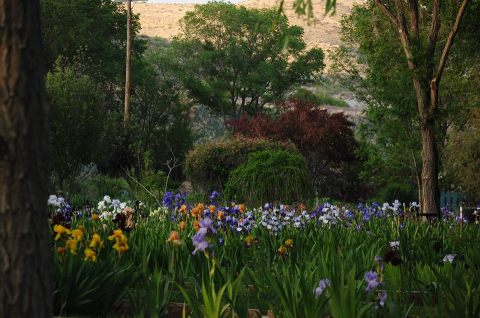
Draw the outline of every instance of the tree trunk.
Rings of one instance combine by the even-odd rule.
[[[51,273],[47,205],[47,181],[48,183],[46,120],[47,107],[45,101],[42,65],[43,65],[40,26],[40,5],[38,0],[0,0],[0,317],[51,317],[52,304]]]
[[[438,156],[434,124],[429,123],[421,128],[422,149],[422,195],[421,208],[426,218],[435,217],[440,216],[440,209],[438,179]]]
[[[130,102],[131,80],[131,53],[132,49],[131,47],[132,43],[131,34],[131,14],[132,16],[131,0],[127,0],[126,4],[127,8],[127,28],[126,51],[126,69],[125,92],[125,97],[124,104],[125,102],[124,111],[124,128],[127,128],[128,126],[130,115]]]

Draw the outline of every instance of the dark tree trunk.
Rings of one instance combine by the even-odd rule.
[[[439,159],[438,156],[435,128],[433,125],[427,125],[422,128],[421,132],[422,146],[422,172],[421,183],[422,187],[421,208],[426,217],[434,217],[439,216],[440,206],[439,200],[440,196],[438,182],[439,169],[438,164]]]
[[[51,317],[51,275],[49,239],[46,204],[48,175],[47,165],[46,108],[43,83],[40,23],[40,6],[38,0],[0,0],[0,317]]]

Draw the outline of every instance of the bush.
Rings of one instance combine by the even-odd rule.
[[[230,123],[234,132],[245,137],[258,138],[270,138],[275,141],[290,141],[295,145],[308,162],[312,182],[318,195],[330,197],[334,199],[352,201],[357,199],[359,195],[364,194],[364,190],[360,187],[356,172],[358,161],[355,155],[357,145],[352,128],[353,124],[341,113],[330,114],[325,110],[321,110],[311,103],[307,103],[297,100],[287,102],[282,106],[285,111],[275,119],[262,114],[252,117],[245,116]]]
[[[96,206],[97,202],[106,195],[125,201],[130,200],[134,197],[127,181],[123,178],[112,178],[112,177],[100,174],[96,174],[81,181],[78,185],[79,192],[67,193],[67,196],[75,207],[80,207],[86,205],[91,205]]]
[[[50,106],[50,146],[52,162],[52,166],[60,186],[67,183],[71,186],[83,165],[91,163],[98,163],[100,159],[105,120],[104,107],[105,99],[99,87],[91,77],[82,74],[72,68],[67,67],[63,68],[58,65],[54,72],[48,73],[46,79],[46,88]]]
[[[217,141],[212,141],[198,146],[187,154],[185,165],[185,173],[187,177],[192,183],[194,190],[203,193],[209,193],[215,190],[220,191],[227,181],[230,172],[246,161],[250,153],[266,150],[286,150],[296,152],[295,147],[288,143],[276,142],[268,141],[264,139],[231,138]]]
[[[265,150],[267,151],[256,152],[250,155],[248,161],[241,165],[231,172],[225,188],[225,197],[250,204],[256,204],[264,202],[272,202],[276,200],[289,204],[303,200],[313,193],[308,176],[308,167],[306,161],[301,155],[282,150]]]
[[[304,88],[298,88],[296,92],[289,97],[289,99],[294,100],[298,100],[302,102],[315,104],[316,106],[327,105],[335,106],[340,107],[348,107],[348,103],[342,100],[333,97],[325,92],[322,91],[315,93],[311,91]]]

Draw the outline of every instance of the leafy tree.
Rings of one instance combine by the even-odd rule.
[[[193,138],[190,128],[188,111],[190,106],[174,81],[162,75],[162,66],[156,66],[155,61],[155,42],[149,48],[141,59],[137,61],[136,71],[134,73],[136,84],[132,92],[132,117],[130,130],[132,135],[131,148],[138,164],[138,171],[143,169],[144,156],[148,151],[151,155],[151,166],[153,170],[167,169],[166,162],[174,156],[182,162],[186,153],[191,147],[193,143]],[[183,170],[175,169],[174,175],[180,177]]]
[[[289,26],[286,17],[279,16],[275,10],[256,10],[221,2],[214,2],[196,7],[194,11],[187,13],[182,22],[182,35],[174,40],[170,49],[165,52],[158,63],[173,64],[171,71],[179,82],[180,81],[193,99],[226,116],[238,117],[245,111],[254,114],[262,110],[265,104],[282,98],[293,85],[304,83],[315,78],[323,68],[323,52],[316,48],[306,51],[303,36],[303,31],[300,27]]]
[[[421,134],[422,148],[422,196],[421,207],[423,212],[432,216],[440,215],[439,189],[438,182],[439,169],[438,140],[436,131],[441,123],[438,119],[441,112],[440,107],[440,85],[445,69],[448,57],[468,5],[471,0],[464,0],[458,5],[439,0],[435,0],[431,3],[427,2],[421,6],[419,1],[414,0],[407,3],[396,0],[392,3],[376,0],[375,2],[380,10],[389,20],[393,29],[398,30],[398,45],[402,48],[406,61],[405,68],[409,70],[414,89],[420,124],[419,130]],[[445,18],[441,16],[441,6],[449,9],[454,19]]]
[[[357,159],[355,155],[357,144],[353,135],[352,124],[342,113],[330,114],[325,110],[318,109],[314,104],[293,100],[285,103],[281,106],[285,111],[275,119],[263,114],[259,114],[254,117],[243,116],[239,119],[229,123],[235,133],[252,138],[265,138],[277,141],[292,142],[307,160],[313,184],[319,195],[345,200],[353,200],[358,198],[362,191],[356,176]]]
[[[453,126],[448,136],[448,139],[444,154],[446,165],[446,177],[452,184],[457,186],[461,192],[465,193],[470,201],[477,203],[480,197],[480,109],[474,109],[468,114],[470,115],[463,127]]]
[[[360,134],[364,142],[362,152],[368,156],[366,170],[371,175],[374,170],[375,181],[382,189],[389,183],[417,184],[419,190],[426,186],[421,180],[428,180],[422,174],[426,159],[421,157],[422,139],[421,131],[425,129],[425,119],[419,112],[415,84],[418,79],[413,79],[426,69],[421,68],[415,73],[407,67],[408,63],[404,49],[397,39],[398,30],[390,27],[392,22],[381,11],[376,4],[370,2],[364,5],[355,7],[350,16],[343,21],[342,28],[343,38],[347,45],[356,49],[342,49],[335,54],[336,70],[342,73],[343,80],[347,79],[354,91],[367,102],[366,121],[361,125]],[[437,104],[434,129],[435,139],[441,142],[434,148],[440,151],[449,126],[460,118],[462,110],[472,103],[472,92],[479,91],[472,88],[472,80],[475,67],[471,57],[462,53],[462,46],[467,47],[470,53],[478,44],[475,38],[479,36],[472,32],[472,27],[479,24],[473,18],[474,12],[472,7],[466,13],[457,44],[451,49],[451,60],[445,70],[442,82],[443,92]],[[423,8],[421,12],[422,29],[414,43],[415,58],[424,53],[425,47],[419,45],[430,31],[427,27],[430,20],[426,14],[429,8]],[[449,4],[441,10],[442,28],[440,38],[445,37],[457,14],[455,5]],[[439,60],[436,54],[431,63]],[[424,211],[435,211],[430,208],[425,207]],[[422,198],[422,191],[419,191],[419,198]],[[439,157],[434,160],[439,165]],[[419,65],[425,61],[418,60]]]
[[[64,181],[71,186],[83,165],[91,163],[99,163],[105,122],[104,107],[105,99],[98,86],[93,79],[76,71],[71,67],[63,67],[58,64],[54,71],[49,73],[46,78],[47,93],[51,107],[50,124],[50,146],[53,169],[57,176],[60,187]]]
[[[126,11],[121,3],[108,0],[79,0],[73,1],[59,0],[40,0],[42,9],[42,35],[45,46],[45,58],[47,69],[52,70],[55,66],[56,61],[61,55],[68,64],[83,64],[92,76],[98,79],[108,80],[112,82],[121,83],[124,79],[126,35]],[[137,39],[134,45],[134,53],[138,55],[142,53],[144,42]],[[138,16],[134,16],[132,26],[132,31],[135,35],[140,29]]]

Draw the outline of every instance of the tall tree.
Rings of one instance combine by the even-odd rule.
[[[362,152],[368,159],[364,165],[364,177],[378,189],[378,194],[390,194],[405,200],[415,200],[414,187],[421,190],[421,172],[422,168],[420,122],[412,79],[412,72],[406,67],[407,61],[402,48],[398,43],[396,30],[390,27],[390,21],[372,1],[354,7],[350,14],[342,19],[342,41],[345,45],[335,51],[332,68],[336,76],[367,104],[365,115],[358,128]],[[479,1],[473,0],[465,14],[460,32],[450,54],[449,61],[442,80],[442,92],[439,102],[440,113],[437,119],[439,123],[437,131],[439,149],[441,153],[451,126],[462,122],[467,109],[475,104],[480,96],[478,64],[480,53],[480,42],[478,12]],[[446,25],[452,23],[444,21],[453,19],[451,10],[447,6],[440,14]],[[418,190],[418,199],[422,196]],[[447,167],[442,164],[442,170]]]
[[[51,317],[51,276],[49,238],[47,218],[47,180],[48,182],[46,123],[47,107],[45,100],[42,66],[43,65],[40,26],[40,6],[38,0],[0,0],[0,283],[0,317]]]
[[[422,171],[421,175],[422,185],[422,199],[421,204],[422,212],[430,216],[440,215],[439,188],[438,182],[439,168],[439,158],[436,131],[438,127],[440,83],[444,72],[448,57],[467,7],[470,0],[462,0],[456,12],[454,21],[452,25],[444,25],[443,31],[447,34],[444,45],[440,32],[442,23],[440,11],[447,1],[435,0],[430,3],[421,4],[418,0],[411,0],[404,2],[397,0],[389,1],[375,0],[376,4],[398,32],[398,39],[407,60],[407,67],[412,73],[412,81],[415,93],[417,108],[420,119],[420,127],[422,147]]]

